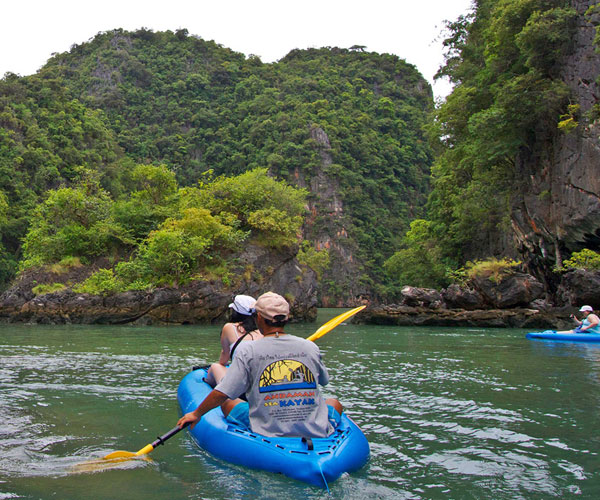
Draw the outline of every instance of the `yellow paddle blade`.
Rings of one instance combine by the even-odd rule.
[[[105,456],[101,459],[92,460],[78,465],[72,470],[75,472],[94,472],[113,467],[122,462],[132,459],[140,458],[146,460],[150,460],[146,455],[157,447],[189,425],[187,422],[183,427],[176,426],[165,434],[159,437],[153,442],[147,445],[135,453],[121,450],[113,452]]]
[[[94,459],[83,462],[76,465],[71,468],[71,473],[91,473],[100,472],[112,468],[120,466],[124,462],[130,461],[132,459],[136,459],[151,460],[145,456],[139,456],[134,453],[126,451],[116,451],[102,458]]]
[[[155,447],[151,444],[149,444],[135,453],[127,451],[123,451],[121,450],[113,452],[103,457],[104,460],[112,460],[119,459],[130,458],[146,454],[152,451]]]
[[[134,458],[140,458],[149,460],[146,456],[147,454],[179,432],[190,424],[185,424],[181,429],[178,425],[165,434],[159,437],[153,442],[147,445],[135,453],[121,450],[113,452],[105,456],[101,459],[92,460],[79,465],[75,467],[75,472],[95,472],[103,469],[112,467],[121,462]]]
[[[314,341],[323,336],[333,329],[341,323],[354,315],[365,308],[366,308],[366,305],[362,305],[339,315],[330,320],[319,328],[317,331],[307,338],[307,340]]]
[[[103,457],[104,460],[112,460],[122,458],[128,458],[135,457],[136,453],[125,451],[120,450],[111,453]]]
[[[144,455],[149,453],[154,449],[154,445],[152,444],[148,444],[137,452],[136,451],[135,456],[137,456]]]

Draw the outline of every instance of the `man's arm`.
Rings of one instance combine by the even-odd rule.
[[[178,420],[177,424],[181,429],[187,423],[191,424],[190,426],[192,429],[205,413],[221,405],[228,399],[227,395],[217,390],[212,390],[201,404],[192,412],[187,413]]]

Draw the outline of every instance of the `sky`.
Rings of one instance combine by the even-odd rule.
[[[186,29],[192,34],[245,54],[258,56],[266,63],[278,61],[293,49],[332,47],[348,48],[354,45],[364,45],[367,51],[394,54],[414,65],[432,85],[436,97],[445,97],[452,89],[446,80],[434,83],[433,76],[443,62],[442,34],[445,20],[453,20],[470,10],[472,0],[429,0],[425,2],[407,0],[178,0],[2,0],[0,24],[0,77],[9,71],[23,76],[35,73],[54,53],[67,52],[72,45],[88,41],[98,33],[118,28],[133,30],[143,27],[156,31]]]

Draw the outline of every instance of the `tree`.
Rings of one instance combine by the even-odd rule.
[[[417,219],[411,223],[410,228],[403,240],[403,248],[392,255],[384,264],[385,271],[400,287],[406,285],[422,287],[438,288],[448,284],[447,269],[441,254],[433,224],[423,219]]]
[[[156,230],[151,232],[141,245],[135,258],[136,269],[141,270],[141,275],[128,276],[129,282],[138,279],[158,285],[171,284],[175,286],[188,282],[192,276],[214,260],[223,260],[227,253],[239,247],[247,235],[231,226],[224,225],[206,209],[188,208],[184,212],[181,218],[172,218],[167,220]]]
[[[67,256],[80,257],[95,257],[106,254],[121,246],[132,243],[121,226],[114,222],[111,215],[112,199],[102,190],[95,194],[91,194],[83,186],[74,188],[64,188],[50,191],[46,200],[35,209],[33,221],[23,243],[24,258],[22,268],[56,262]]]
[[[165,165],[156,166],[152,165],[137,165],[133,171],[131,177],[137,187],[137,195],[145,201],[155,205],[165,205],[168,201],[169,197],[173,196],[177,190],[177,182],[174,173]]]
[[[194,199],[190,198],[188,202],[208,208],[214,214],[230,213],[239,221],[241,229],[251,231],[258,241],[273,247],[290,246],[296,244],[305,211],[306,191],[289,186],[268,176],[266,169],[255,169],[235,177],[219,178],[213,182],[200,187]]]

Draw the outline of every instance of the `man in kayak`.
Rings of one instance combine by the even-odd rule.
[[[284,329],[289,317],[289,304],[282,296],[269,292],[260,296],[255,305],[256,323],[264,338],[251,342],[244,342],[240,344],[225,377],[195,410],[184,415],[177,423],[181,427],[188,423],[193,427],[205,413],[220,405],[229,420],[263,435],[273,437],[327,437],[333,430],[333,424],[339,420],[343,408],[337,399],[323,400],[318,385],[326,385],[329,380],[327,369],[322,362],[319,347],[313,342],[285,333]],[[245,393],[248,402],[237,399]]]

